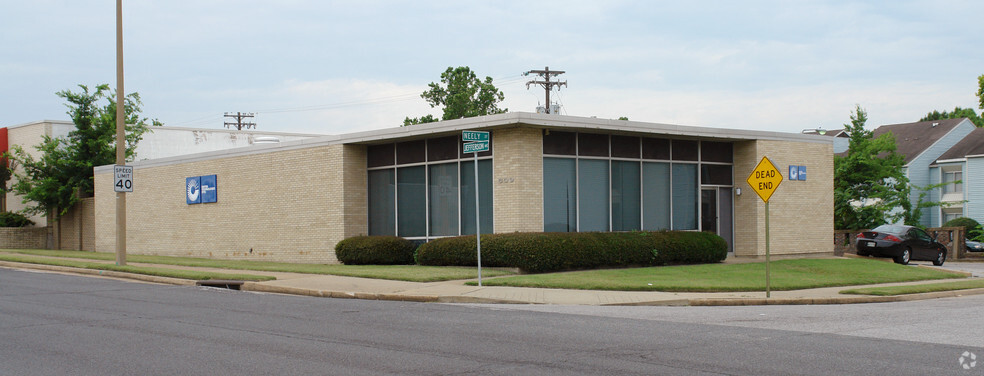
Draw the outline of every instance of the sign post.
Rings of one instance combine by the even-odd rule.
[[[769,200],[783,179],[782,175],[772,162],[764,155],[762,159],[746,180],[751,187],[765,203],[765,233],[766,255],[766,297],[770,299],[771,295],[770,266],[770,234],[769,211]]]
[[[490,139],[489,132],[483,131],[462,131],[463,151],[463,153],[473,153],[474,159],[475,207],[476,205],[476,235],[478,286],[482,287],[481,258],[481,250],[480,235],[481,231],[480,224],[479,186],[478,153],[489,150],[489,143]]]

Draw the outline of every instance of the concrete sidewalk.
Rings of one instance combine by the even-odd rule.
[[[984,294],[984,289],[965,290],[883,297],[873,296],[843,295],[838,292],[852,287],[821,288],[790,291],[773,291],[769,299],[764,292],[703,293],[645,292],[506,287],[468,286],[462,280],[424,283],[324,275],[253,271],[245,271],[251,274],[275,276],[277,280],[261,282],[242,282],[240,289],[246,291],[288,294],[319,297],[426,302],[465,303],[589,305],[657,305],[670,306],[701,305],[760,305],[783,304],[843,304],[903,301]],[[181,285],[195,285],[197,281],[150,276],[128,273],[11,262],[0,262],[0,267],[79,274]],[[150,264],[130,263],[137,266],[225,272],[230,270]],[[882,285],[924,284],[942,282],[935,280]]]

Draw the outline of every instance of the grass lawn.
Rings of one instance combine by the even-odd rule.
[[[245,274],[227,273],[221,273],[163,268],[146,267],[127,265],[123,266],[94,262],[25,255],[0,254],[0,260],[5,261],[70,267],[99,270],[115,271],[147,275],[194,280],[228,280],[261,281],[274,280],[276,277]]]
[[[258,261],[224,260],[183,257],[136,255],[127,255],[127,262],[132,263],[141,263],[240,270],[334,275],[419,282],[428,282],[477,278],[477,269],[470,267],[446,267],[407,265],[342,265],[302,264]],[[112,253],[78,251],[48,250],[0,249],[0,253],[13,253],[40,256],[85,259],[105,261],[114,261],[116,255]],[[483,268],[483,277],[492,277],[516,274],[508,269]]]
[[[705,292],[765,291],[765,263],[745,263],[741,264],[715,264],[596,270],[543,274],[521,275],[484,280],[483,285],[575,289],[641,291]],[[859,285],[939,279],[962,278],[966,276],[960,274],[864,259],[795,259],[771,262],[771,289],[776,291],[826,287]]]
[[[844,294],[871,295],[882,296],[888,296],[910,294],[934,292],[984,288],[984,279],[974,279],[972,280],[915,285],[876,287],[844,290],[839,293]]]

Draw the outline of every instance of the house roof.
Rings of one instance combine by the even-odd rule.
[[[961,159],[970,156],[984,155],[984,128],[976,128],[959,142],[943,154],[937,159],[937,162],[948,160]]]
[[[899,124],[885,125],[876,128],[873,132],[873,137],[877,138],[881,135],[890,132],[895,136],[897,148],[896,152],[904,156],[906,165],[909,163],[966,119],[960,118],[958,119],[948,119]]]

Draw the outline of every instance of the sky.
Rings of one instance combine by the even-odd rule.
[[[223,129],[224,113],[251,112],[260,131],[333,134],[397,127],[406,116],[441,115],[441,108],[431,108],[419,95],[449,67],[468,66],[482,78],[489,76],[506,97],[500,105],[512,112],[531,112],[544,103],[544,89],[525,84],[536,77],[522,73],[547,67],[567,72],[557,77],[568,84],[551,93],[564,115],[630,120],[669,124],[798,133],[807,128],[841,129],[858,104],[869,113],[868,127],[917,121],[929,111],[978,107],[977,77],[984,74],[984,2],[935,0],[895,1],[504,1],[124,0],[123,8],[125,92],[138,92],[143,102],[143,115],[171,126]],[[43,120],[69,120],[64,101],[54,93],[105,84],[116,87],[115,1],[0,0],[0,128]]]

